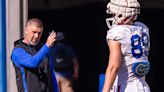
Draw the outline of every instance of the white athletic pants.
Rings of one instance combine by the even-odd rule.
[[[109,92],[151,92],[149,87],[145,80],[141,79],[137,79],[137,80],[132,81],[134,82],[129,82],[126,84],[119,85],[115,86],[113,86],[113,89]]]

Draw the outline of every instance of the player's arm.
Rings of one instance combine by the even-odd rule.
[[[105,80],[103,90],[102,92],[109,92],[112,87],[115,80],[117,74],[120,67],[121,61],[121,54],[122,56],[121,51],[121,46],[120,42],[112,40],[108,40],[108,44],[110,52],[108,65],[106,71]]]

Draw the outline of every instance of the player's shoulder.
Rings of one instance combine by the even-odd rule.
[[[119,33],[125,29],[120,25],[116,25],[114,26],[110,29],[109,28],[108,33]]]
[[[142,22],[134,22],[134,26],[139,26],[148,30],[149,30],[149,29],[146,24],[145,24]]]
[[[124,27],[121,25],[114,25],[112,28],[107,31],[107,36],[106,37],[107,39],[111,39],[118,40],[123,39],[125,32],[125,27]]]
[[[129,33],[131,29],[131,26],[129,25],[117,25],[113,26],[110,30],[107,31],[110,33],[120,34]]]
[[[119,30],[120,31],[126,28],[124,25],[117,25],[113,26],[110,30]]]

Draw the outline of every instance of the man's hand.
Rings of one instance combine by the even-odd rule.
[[[52,31],[48,37],[46,43],[46,44],[48,47],[52,47],[54,43],[56,40],[56,32]]]

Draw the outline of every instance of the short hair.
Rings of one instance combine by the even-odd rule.
[[[29,26],[34,25],[39,28],[43,28],[43,24],[41,20],[37,18],[32,18],[30,19],[29,19],[26,25],[26,27]]]

